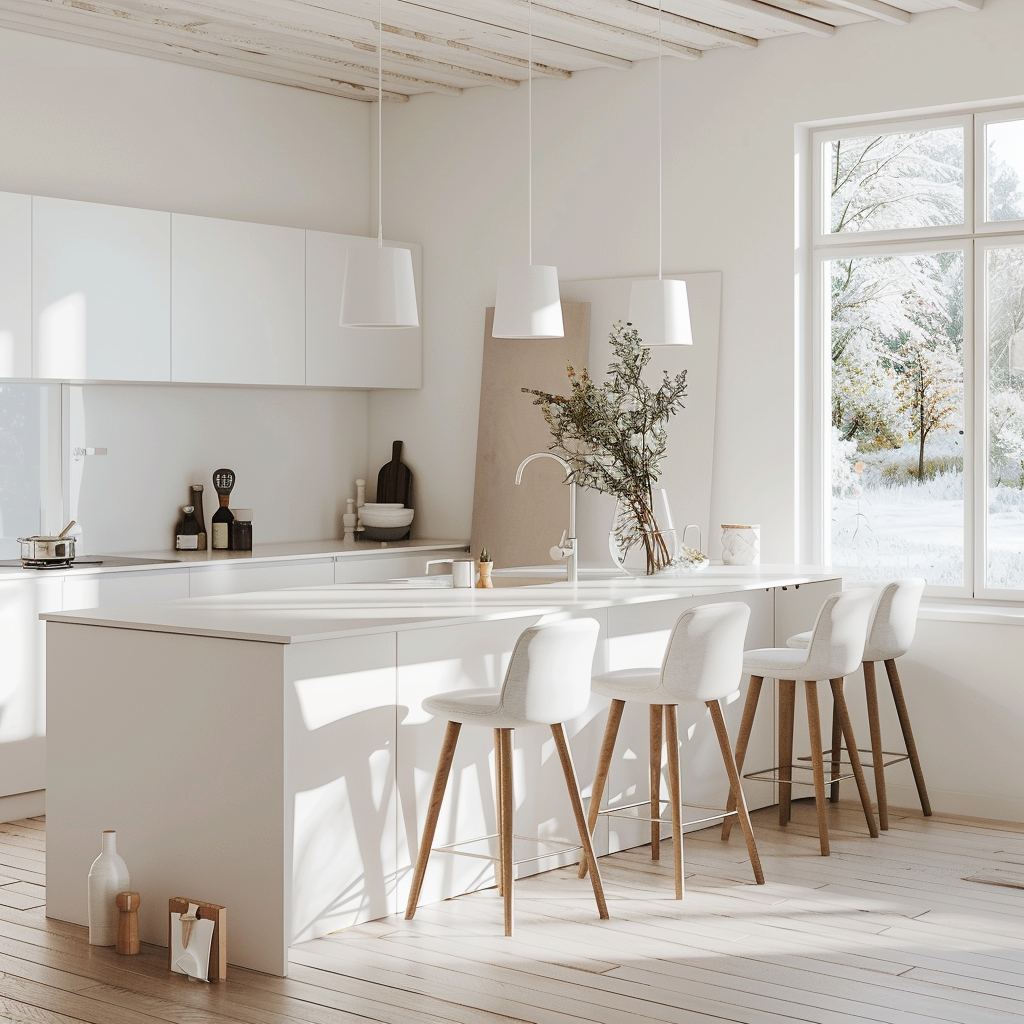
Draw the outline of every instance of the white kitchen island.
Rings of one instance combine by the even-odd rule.
[[[47,614],[48,826],[47,914],[60,920],[87,923],[86,877],[103,829],[116,829],[134,889],[142,893],[142,940],[165,944],[167,899],[178,894],[228,906],[230,963],[279,975],[287,974],[289,944],[396,912],[403,907],[444,726],[421,711],[422,699],[440,691],[500,684],[514,641],[523,629],[546,618],[592,616],[602,627],[594,671],[660,662],[671,625],[684,608],[707,601],[742,600],[752,608],[747,647],[769,646],[810,625],[823,598],[842,584],[834,573],[817,567],[763,567],[639,581],[624,578],[469,591],[373,586],[332,586]],[[461,737],[436,841],[446,845],[494,832],[491,737],[487,730],[471,730]],[[573,824],[550,739],[539,730],[516,737],[517,834],[572,836]],[[682,714],[684,802],[724,806],[727,786],[710,720],[702,706]],[[627,708],[606,799],[629,804],[647,793],[646,714]],[[494,883],[489,861],[437,854],[430,863],[421,903],[431,902]],[[567,727],[584,795],[588,795],[608,702],[594,697],[586,713]],[[648,842],[648,826],[625,819],[602,817],[595,843],[599,854]],[[774,764],[772,715],[761,714],[746,762],[751,769]],[[773,786],[750,786],[752,806],[774,802]],[[741,701],[726,709],[735,736]],[[536,862],[539,869],[565,861],[564,856]]]

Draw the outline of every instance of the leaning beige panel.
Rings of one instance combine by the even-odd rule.
[[[491,338],[493,307],[486,312],[471,544],[474,556],[486,544],[497,567],[551,565],[549,549],[557,543],[568,522],[568,495],[562,469],[552,460],[540,460],[525,471],[521,486],[515,486],[516,468],[527,455],[547,450],[552,438],[539,408],[533,406],[533,396],[521,393],[524,387],[559,393],[567,391],[566,365],[570,363],[579,370],[587,365],[590,328],[590,304],[585,302],[562,302],[565,338],[544,340]]]

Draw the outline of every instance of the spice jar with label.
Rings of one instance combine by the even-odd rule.
[[[230,510],[234,518],[231,524],[231,540],[230,545],[232,551],[252,551],[252,527],[253,509],[236,508]]]

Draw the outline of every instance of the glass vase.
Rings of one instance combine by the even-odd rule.
[[[613,560],[619,569],[633,577],[651,576],[677,567],[680,551],[680,542],[672,517],[666,491],[662,488],[651,489],[649,497],[631,503],[618,499],[612,529],[609,534],[609,549]]]
[[[101,852],[91,866],[88,877],[89,944],[101,946],[114,946],[117,940],[118,911],[114,900],[118,893],[130,889],[130,876],[125,862],[118,854],[116,848],[116,832],[107,830],[103,832],[101,838]]]

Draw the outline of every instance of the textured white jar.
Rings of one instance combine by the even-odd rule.
[[[117,940],[118,912],[115,902],[117,894],[130,888],[129,873],[125,862],[116,852],[116,831],[108,830],[101,834],[101,852],[90,868],[88,881],[89,944],[101,946],[114,946]]]
[[[760,524],[744,525],[722,524],[722,560],[724,565],[752,565],[760,563]]]

